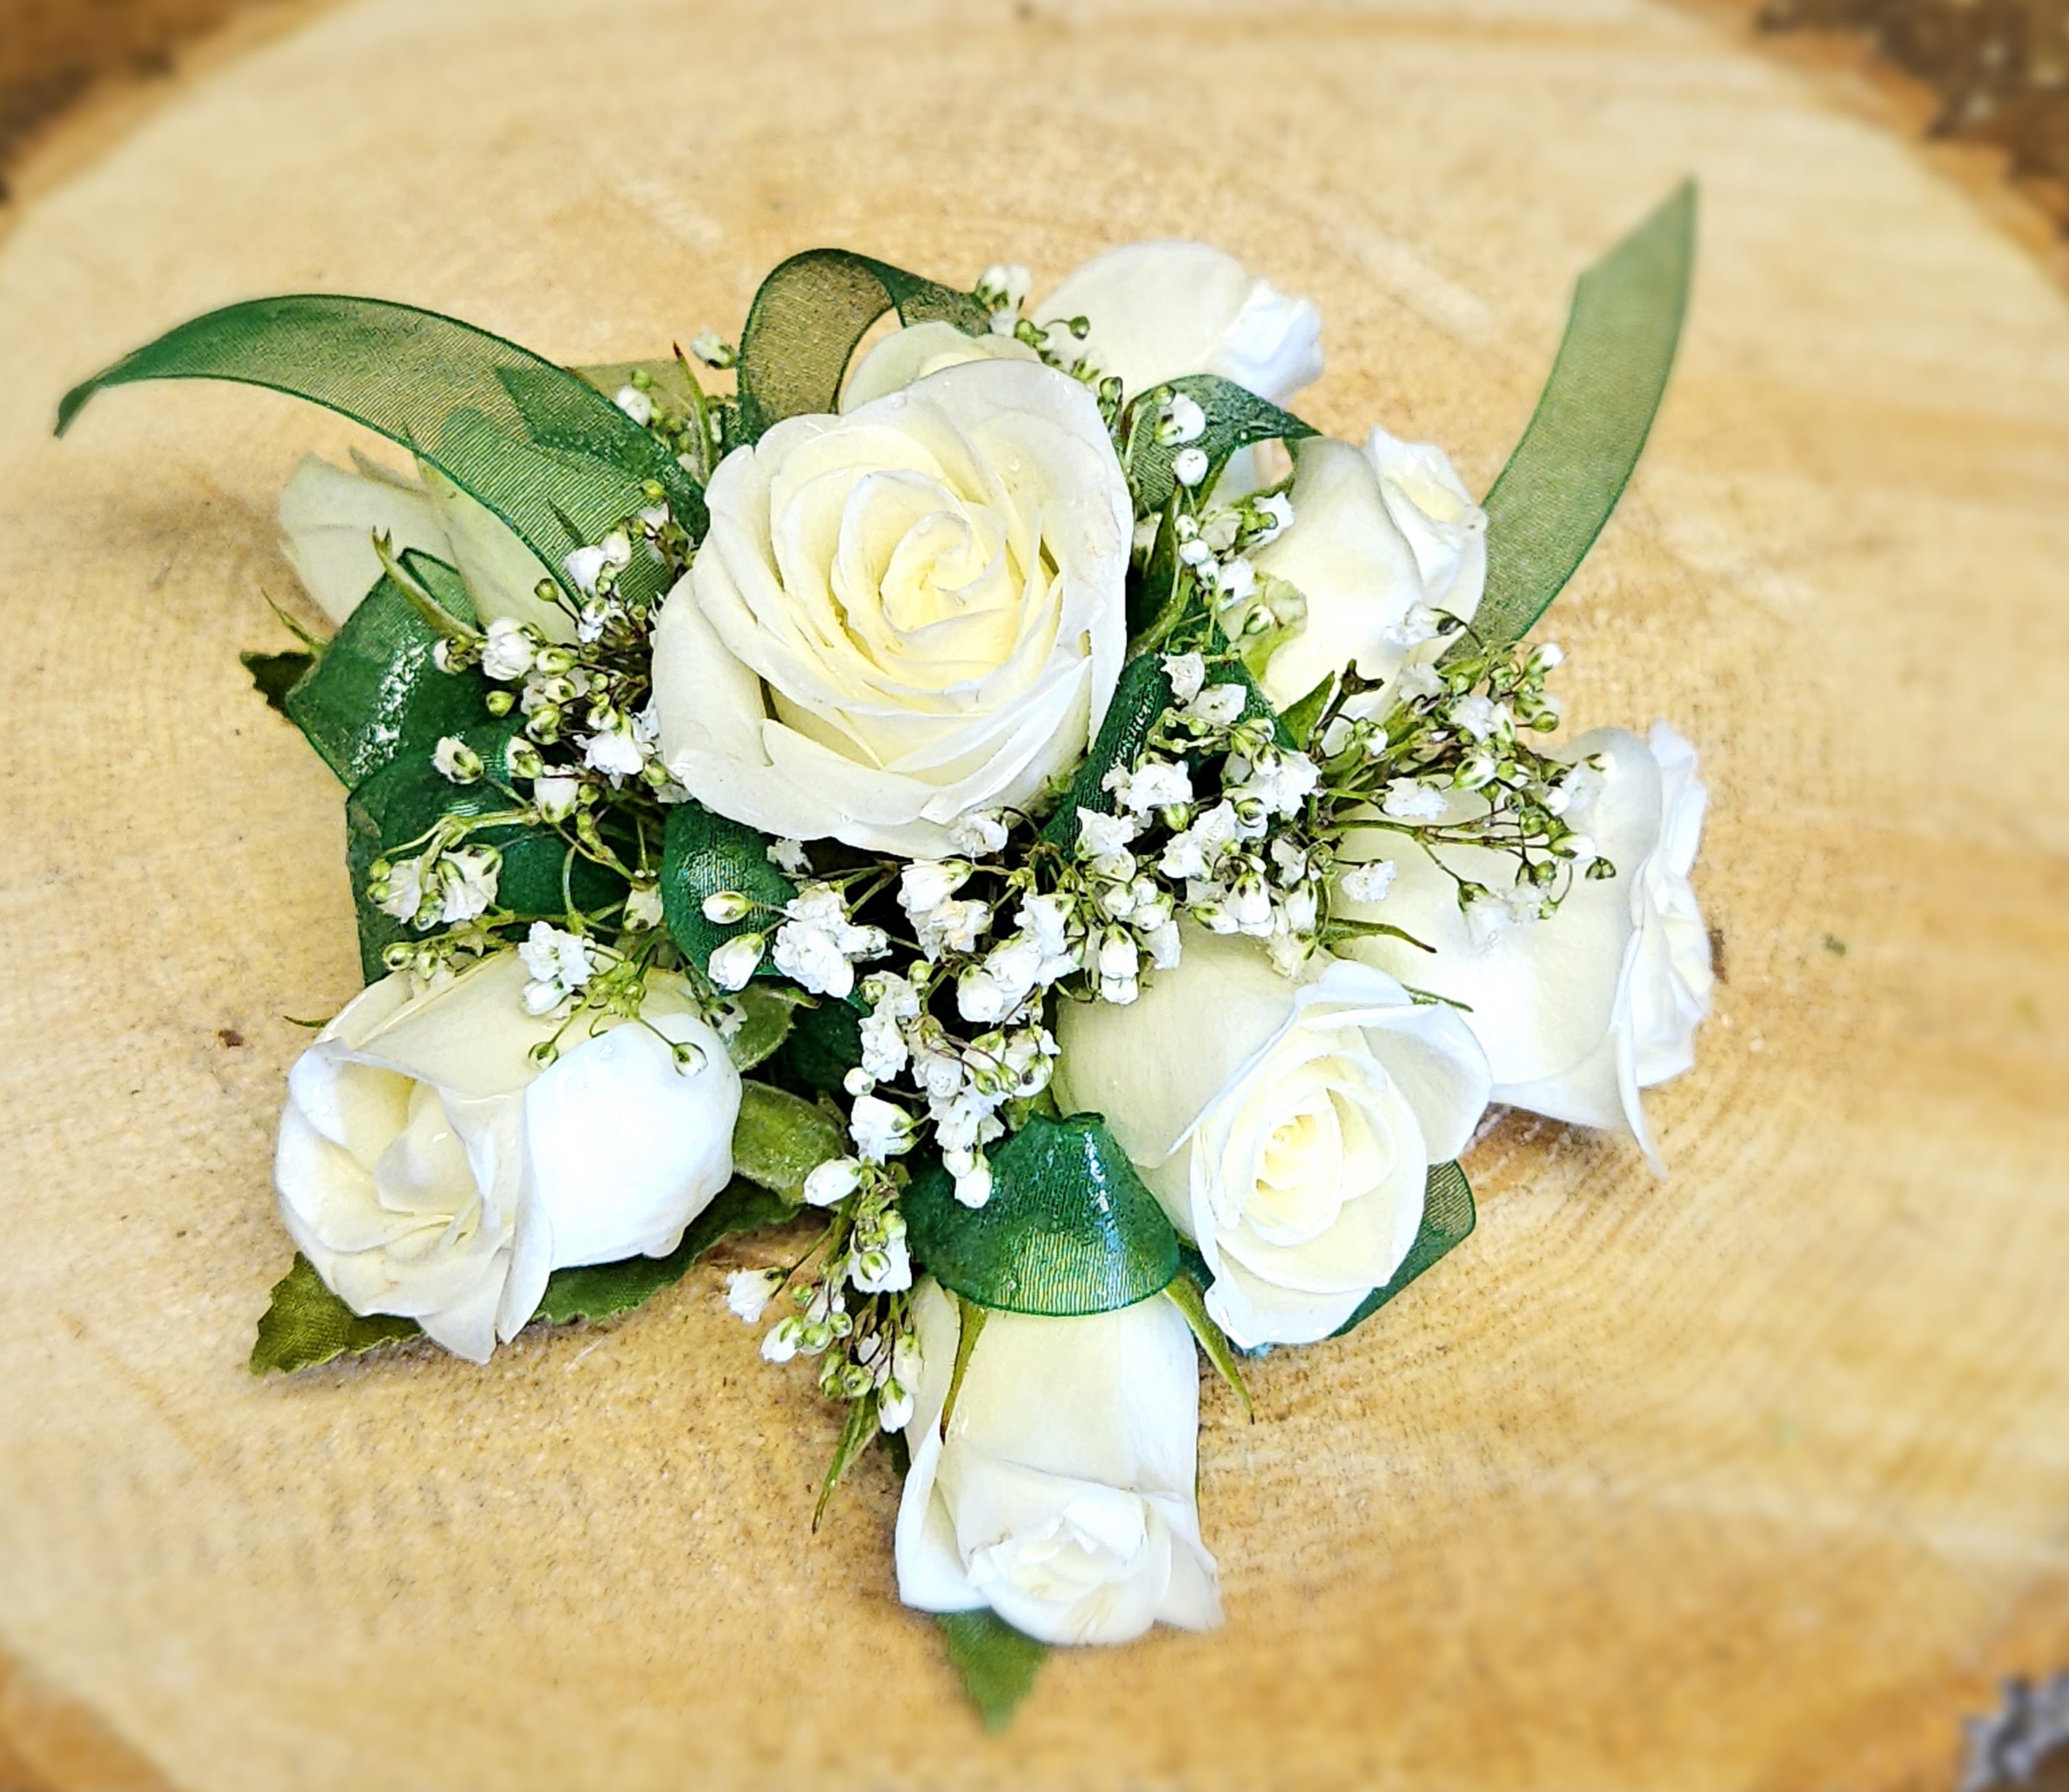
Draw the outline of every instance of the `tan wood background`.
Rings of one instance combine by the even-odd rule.
[[[2032,258],[1907,144],[1711,20],[1638,0],[967,6],[358,0],[200,75],[37,197],[0,244],[0,612],[11,665],[0,721],[0,1727],[23,1773],[54,1785],[1945,1785],[1960,1715],[2069,1655],[2069,845],[2057,720],[2069,701],[2069,304]],[[1262,1365],[1255,1425],[1207,1389],[1202,1504],[1228,1590],[1226,1631],[1055,1660],[1007,1738],[984,1740],[888,1577],[892,1478],[872,1463],[814,1538],[805,1523],[832,1427],[802,1379],[765,1370],[707,1269],[616,1326],[526,1339],[485,1371],[418,1354],[260,1385],[241,1367],[251,1323],[287,1256],[264,1187],[281,1071],[354,980],[336,787],[244,685],[234,652],[271,639],[260,592],[292,599],[269,512],[293,458],[347,432],[285,399],[199,386],[114,394],[57,445],[47,424],[69,382],[184,315],[262,290],[370,291],[456,311],[570,361],[618,358],[740,317],[757,275],[787,251],[834,241],[950,276],[1014,254],[1048,280],[1114,240],[1178,231],[1216,238],[1324,308],[1331,369],[1304,409],[1324,426],[1435,437],[1483,485],[1525,419],[1577,271],[1688,171],[1704,181],[1704,263],[1683,365],[1640,479],[1556,618],[1577,724],[1673,716],[1704,749],[1716,808],[1699,880],[1728,972],[1697,1073],[1657,1100],[1670,1183],[1614,1145],[1511,1118],[1469,1159],[1484,1216],[1470,1244],[1356,1339]]]

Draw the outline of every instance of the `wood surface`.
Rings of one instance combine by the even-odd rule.
[[[0,244],[0,1690],[43,1715],[77,1710],[91,1747],[0,1727],[41,1783],[211,1786],[1945,1786],[1956,1774],[1959,1716],[2069,1654],[2069,848],[2059,732],[2069,695],[2069,301],[1912,149],[1704,18],[1638,0],[1459,4],[716,5],[652,0],[357,0],[198,78],[24,212]],[[306,406],[224,387],[134,389],[99,399],[64,445],[47,433],[64,386],[177,319],[263,291],[362,291],[449,309],[571,362],[619,359],[740,320],[758,274],[791,250],[835,242],[949,277],[1016,257],[1044,284],[1112,242],[1177,232],[1216,239],[1324,311],[1330,369],[1301,408],[1323,427],[1436,438],[1483,485],[1524,424],[1577,272],[1690,171],[1704,181],[1703,262],[1681,371],[1624,510],[1552,619],[1576,725],[1674,719],[1702,747],[1714,809],[1697,879],[1727,973],[1695,1073],[1653,1098],[1672,1180],[1656,1183],[1628,1147],[1511,1116],[1468,1157],[1483,1216],[1472,1240],[1356,1338],[1260,1364],[1254,1426],[1209,1377],[1203,1394],[1202,1510],[1225,1575],[1226,1630],[1054,1658],[1009,1734],[987,1740],[889,1575],[893,1476],[871,1461],[814,1536],[807,1521],[835,1418],[723,1310],[719,1265],[608,1327],[529,1334],[483,1370],[418,1349],[279,1382],[244,1372],[251,1325],[289,1255],[266,1187],[283,1070],[355,980],[337,786],[246,686],[235,652],[276,639],[261,593],[295,602],[271,505],[296,458],[352,438]]]

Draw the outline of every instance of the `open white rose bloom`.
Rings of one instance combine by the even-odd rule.
[[[1489,1100],[1487,1060],[1460,1015],[1443,1006],[1417,1006],[1391,977],[1346,960],[1316,961],[1297,985],[1279,973],[1255,941],[1198,933],[1189,938],[1183,960],[1131,1005],[1074,1004],[1061,1017],[1059,1099],[1070,1107],[1100,1110],[1181,1233],[1196,1244],[1213,1279],[1205,1294],[1209,1313],[1238,1346],[1315,1342],[1333,1332],[1402,1265],[1420,1227],[1427,1172],[1463,1151]]]
[[[1557,650],[1523,640],[1605,520],[1647,431],[1684,299],[1694,209],[1684,190],[1594,272],[1542,410],[1483,508],[1441,449],[1375,428],[1335,441],[1283,408],[1322,373],[1318,312],[1215,247],[1160,241],[1100,254],[1030,307],[1028,271],[999,264],[963,290],[842,251],[807,251],[771,271],[735,344],[703,331],[686,358],[581,375],[456,320],[366,299],[279,298],[198,319],[77,389],[194,375],[296,390],[387,427],[415,471],[303,464],[280,505],[289,555],[337,636],[246,663],[343,783],[364,989],[292,1068],[275,1180],[297,1258],[260,1326],[253,1368],[289,1371],[417,1334],[479,1361],[527,1324],[628,1315],[721,1239],[789,1228],[744,1254],[723,1295],[777,1365],[804,1360],[847,1415],[820,1501],[873,1438],[910,1454],[895,1542],[901,1595],[942,1619],[974,1687],[1008,1652],[1221,1621],[1195,1493],[1202,1352],[1243,1400],[1242,1352],[1316,1345],[1340,1373],[1370,1373],[1374,1314],[1470,1289],[1459,1268],[1421,1282],[1472,1230],[1465,1156],[1490,1100],[1630,1134],[1658,1161],[1638,1092],[1688,1069],[1711,993],[1708,939],[1691,881],[1706,798],[1687,741],[1603,729],[1557,747]]]
[[[973,809],[1021,806],[1081,757],[1109,702],[1125,646],[1124,585],[1132,514],[1128,488],[1095,404],[1081,384],[1038,363],[994,358],[947,368],[841,417],[789,418],[721,464],[710,485],[711,532],[662,612],[654,639],[654,679],[664,763],[689,792],[718,812],[782,837],[824,837],[919,858],[946,853],[954,825]]]

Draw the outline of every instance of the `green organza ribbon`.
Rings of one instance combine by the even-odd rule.
[[[1561,347],[1530,423],[1483,502],[1488,518],[1488,573],[1475,632],[1492,645],[1518,639],[1534,625],[1577,568],[1612,512],[1644,447],[1673,364],[1692,273],[1697,195],[1690,181],[1579,280]]]
[[[508,751],[522,734],[515,719],[480,723],[455,732],[484,761],[484,776],[472,785],[455,785],[435,768],[427,752],[398,755],[356,785],[347,799],[347,861],[357,915],[363,973],[370,982],[385,974],[384,951],[392,944],[420,940],[426,936],[377,907],[369,890],[374,862],[403,855],[444,817],[487,815],[519,808],[509,792],[519,786],[507,762]],[[466,845],[494,846],[502,855],[496,905],[521,917],[564,919],[569,899],[588,913],[605,911],[627,896],[626,883],[546,827],[514,823],[480,828],[468,835]]]
[[[1423,1219],[1412,1247],[1392,1278],[1366,1298],[1335,1334],[1340,1336],[1356,1327],[1470,1235],[1476,1222],[1476,1211],[1470,1185],[1458,1162],[1451,1161],[1432,1167],[1427,1173]]]
[[[954,1200],[952,1176],[938,1163],[915,1178],[901,1201],[914,1255],[945,1287],[988,1308],[1049,1316],[1084,1316],[1128,1307],[1162,1291],[1179,1271],[1179,1244],[1168,1220],[1098,1115],[1079,1113],[1061,1121],[1036,1115],[991,1154],[993,1188],[985,1206],[973,1210]]]
[[[679,947],[700,973],[707,970],[712,952],[730,939],[743,933],[769,933],[781,919],[777,912],[797,894],[796,887],[767,858],[771,838],[746,825],[719,815],[693,799],[672,806],[666,823],[660,885],[666,921]],[[709,896],[728,892],[740,894],[762,906],[735,923],[716,923],[704,915],[703,904]],[[774,975],[766,958],[760,970]]]
[[[1197,488],[1209,492],[1232,455],[1242,447],[1273,440],[1291,443],[1318,433],[1313,426],[1228,379],[1207,373],[1175,378],[1156,391],[1189,396],[1200,405],[1206,421],[1202,432],[1189,444],[1158,442],[1153,429],[1163,405],[1148,403],[1139,409],[1141,435],[1129,457],[1135,480],[1139,516],[1163,508],[1175,489],[1175,461],[1189,445],[1205,454],[1209,470]]]
[[[821,248],[799,254],[781,264],[764,279],[752,304],[741,338],[738,364],[742,431],[750,441],[775,422],[796,415],[833,412],[850,358],[867,330],[887,310],[895,309],[903,324],[942,320],[973,336],[988,330],[989,316],[973,296],[851,251]]]
[[[71,390],[61,403],[57,427],[62,435],[90,398],[109,386],[162,378],[211,378],[265,386],[323,405],[386,436],[442,472],[511,527],[562,583],[565,555],[599,537],[646,504],[646,484],[660,485],[684,525],[700,535],[706,518],[700,491],[660,444],[588,382],[521,347],[446,316],[370,298],[304,295],[266,298],[229,306],[181,325]]]
[[[487,682],[477,671],[450,674],[438,668],[432,655],[440,636],[393,579],[385,575],[354,609],[315,664],[283,699],[285,712],[350,790],[399,756],[427,757],[441,737],[458,734],[484,720]],[[429,586],[437,578],[428,557],[410,553],[403,570]],[[461,621],[474,621],[472,607],[447,592],[440,596]]]

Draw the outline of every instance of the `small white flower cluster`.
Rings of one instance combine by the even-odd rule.
[[[973,295],[989,313],[992,333],[1008,337],[1015,334],[1021,313],[1031,287],[1031,273],[1027,267],[1014,264],[1000,264],[988,266],[973,287]]]
[[[459,831],[441,826],[425,852],[417,857],[396,860],[377,859],[372,866],[366,896],[383,912],[421,931],[465,925],[486,913],[496,904],[502,855],[493,846],[448,843]]]
[[[1541,754],[1521,739],[1521,730],[1550,731],[1557,725],[1562,706],[1544,679],[1564,658],[1557,645],[1410,662],[1397,672],[1385,725],[1363,714],[1363,681],[1349,673],[1314,730],[1315,748],[1329,789],[1316,833],[1330,852],[1347,833],[1380,829],[1436,843],[1477,845],[1515,854],[1523,875],[1500,893],[1463,880],[1457,893],[1471,939],[1483,946],[1510,927],[1540,920],[1557,908],[1566,879],[1614,875],[1589,836],[1570,830],[1560,819],[1598,790],[1602,773],[1591,761],[1571,766]],[[1336,887],[1352,903],[1380,903],[1394,883],[1396,866],[1383,859],[1345,866]],[[1411,649],[1459,630],[1456,620],[1418,605],[1387,632],[1390,643]]]
[[[1041,961],[1040,946],[1029,945],[1025,924],[1021,933],[965,972],[955,986],[958,1012],[965,1020],[996,1022],[969,1039],[958,1038],[928,1011],[929,1000],[948,974],[940,957],[913,964],[906,975],[880,972],[866,980],[862,992],[871,1008],[861,1026],[862,1061],[850,1074],[851,1135],[863,1160],[878,1162],[909,1151],[920,1136],[921,1122],[906,1109],[874,1093],[880,1085],[905,1079],[925,1103],[926,1115],[960,1201],[974,1208],[990,1198],[991,1172],[983,1150],[1007,1130],[999,1113],[1008,1102],[1032,1100],[1048,1087],[1058,1047],[1040,1016],[1043,971],[1051,969],[1050,981],[1077,966]],[[1015,950],[1026,962],[1008,968],[992,960]]]
[[[1095,831],[1099,842],[1137,848],[1092,858],[1093,873],[1130,876],[1135,919],[1148,913],[1152,962],[1165,969],[1178,962],[1177,911],[1216,933],[1241,933],[1264,940],[1276,962],[1289,973],[1312,953],[1329,859],[1293,840],[1286,823],[1301,813],[1319,786],[1319,770],[1309,754],[1277,745],[1269,720],[1242,718],[1248,692],[1236,682],[1209,684],[1207,661],[1199,652],[1163,658],[1175,702],[1133,765],[1110,772],[1106,781],[1120,811]],[[1187,763],[1205,764],[1220,759],[1218,798],[1196,801]],[[1102,977],[1099,993],[1107,1000],[1131,1000],[1132,988],[1108,989]]]
[[[599,946],[586,937],[560,929],[543,920],[532,923],[527,939],[518,946],[519,955],[532,977],[523,991],[523,1004],[532,1015],[544,1015],[559,1009],[588,985],[598,967]]]
[[[822,1162],[806,1180],[806,1202],[833,1213],[819,1272],[807,1279],[778,1270],[737,1272],[728,1279],[728,1306],[743,1321],[757,1324],[777,1292],[790,1282],[793,1311],[778,1321],[764,1336],[760,1354],[770,1362],[783,1363],[800,1355],[823,1358],[819,1375],[823,1392],[843,1401],[874,1398],[879,1424],[886,1431],[901,1430],[910,1417],[919,1366],[918,1347],[903,1298],[912,1287],[913,1272],[903,1219],[895,1204],[895,1183],[878,1162],[850,1158]]]
[[[784,907],[772,941],[764,931],[737,934],[713,952],[707,969],[715,985],[726,991],[744,989],[766,955],[771,957],[776,968],[810,993],[845,1000],[855,985],[854,964],[884,956],[889,950],[889,938],[880,927],[854,924],[844,891],[831,882],[807,883]],[[757,906],[740,893],[714,892],[701,906],[706,919],[718,925],[732,925],[746,919]]]
[[[1306,619],[1306,598],[1289,582],[1257,572],[1249,554],[1276,538],[1293,521],[1293,507],[1283,491],[1252,496],[1197,516],[1182,509],[1169,520],[1177,558],[1190,570],[1222,632],[1239,645],[1268,651],[1276,642],[1298,631]],[[1195,471],[1194,483],[1206,475],[1205,456],[1189,448],[1174,462],[1174,474],[1184,484],[1187,471]],[[1196,471],[1180,465],[1189,455],[1200,455]]]
[[[621,656],[595,651],[606,632],[622,634],[635,625],[606,590],[584,604],[579,629],[598,631],[572,644],[547,643],[530,624],[503,617],[491,622],[480,645],[480,669],[492,682],[518,688],[491,692],[490,712],[506,715],[514,706],[524,718],[526,736],[540,746],[570,744],[580,750],[580,765],[558,766],[533,774],[554,780],[552,788],[540,793],[539,806],[551,820],[564,819],[575,808],[583,772],[598,775],[615,789],[626,779],[639,778],[660,789],[670,782],[658,759],[656,723],[646,680],[625,671]],[[606,553],[600,547],[570,555],[571,575],[579,580],[593,570],[572,565],[579,555]]]

